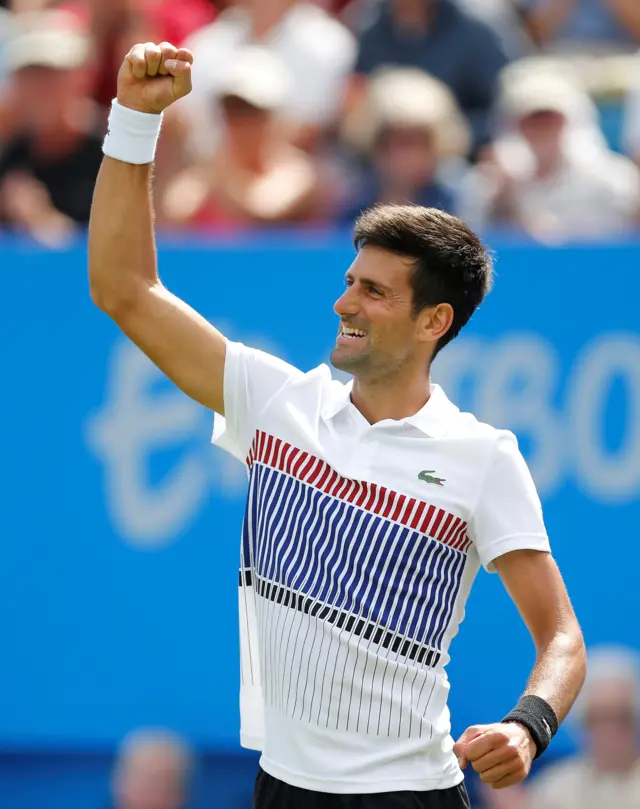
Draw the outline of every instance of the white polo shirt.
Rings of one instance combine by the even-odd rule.
[[[458,410],[436,386],[423,409],[410,418],[369,424],[350,401],[351,386],[333,380],[327,365],[305,374],[266,353],[228,342],[224,384],[225,419],[216,416],[213,440],[247,465],[250,482],[243,528],[240,567],[241,704],[243,745],[262,751],[261,766],[269,774],[291,785],[322,792],[353,793],[442,789],[457,785],[463,777],[453,753],[447,698],[449,687],[445,671],[449,645],[459,626],[471,585],[481,563],[490,570],[494,558],[517,549],[549,550],[539,498],[513,434],[495,429]]]

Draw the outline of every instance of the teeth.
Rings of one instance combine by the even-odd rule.
[[[343,335],[350,337],[362,337],[366,335],[366,332],[358,329],[354,329],[343,326],[342,331]]]

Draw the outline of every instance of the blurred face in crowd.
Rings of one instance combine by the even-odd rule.
[[[626,771],[640,758],[640,723],[634,687],[627,683],[612,680],[600,683],[589,697],[585,718],[589,750],[598,769],[605,772]]]
[[[132,750],[120,764],[116,773],[114,785],[114,796],[117,809],[180,809],[186,803],[184,762],[176,752],[168,746],[156,745],[146,745]]]
[[[567,124],[566,117],[559,112],[551,110],[542,110],[529,115],[521,119],[519,126],[521,134],[527,142],[538,162],[543,164],[556,163],[561,160],[563,152],[563,139]]]
[[[337,341],[331,356],[333,367],[346,371],[363,380],[374,382],[391,378],[401,371],[425,369],[430,355],[429,330],[431,326],[445,323],[447,317],[452,318],[452,308],[447,304],[423,310],[416,316],[413,308],[412,261],[379,248],[370,246],[362,248],[346,275],[346,289],[333,308],[341,320]],[[356,330],[356,334],[350,334],[350,330]]]
[[[33,134],[45,133],[57,128],[67,113],[70,105],[83,95],[85,80],[82,70],[61,70],[45,67],[31,66],[18,70],[13,77],[14,90],[18,99],[22,125]]]
[[[425,25],[428,20],[431,9],[437,0],[390,0],[390,5],[393,16],[397,24],[404,29],[409,31],[414,27],[420,29]]]
[[[221,104],[228,144],[239,157],[250,157],[261,150],[272,128],[273,120],[273,115],[270,111],[259,108],[238,97],[231,96],[222,99]]]
[[[376,146],[374,158],[375,165],[385,185],[399,189],[412,189],[421,187],[430,183],[435,172],[438,160],[434,132],[428,128],[419,126],[387,128],[380,136]]]

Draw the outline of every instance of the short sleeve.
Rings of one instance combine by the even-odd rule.
[[[260,350],[249,348],[240,343],[228,341],[225,360],[224,381],[224,401],[225,417],[216,414],[212,442],[244,462],[248,454],[260,415],[273,396],[290,382],[303,376],[301,371],[281,360]]]
[[[549,551],[550,547],[544,524],[541,503],[528,467],[518,448],[516,438],[512,433],[500,431],[482,483],[479,498],[470,525],[470,537],[475,546],[482,564],[490,572],[495,572],[493,561],[506,553],[516,550],[530,550]]]

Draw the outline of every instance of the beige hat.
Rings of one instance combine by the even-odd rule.
[[[579,74],[568,65],[552,58],[537,57],[523,60],[506,68],[501,75],[502,86],[499,107],[502,114],[508,118],[517,119],[542,111],[555,111],[571,119],[589,105],[589,96]]]
[[[91,38],[80,26],[75,16],[67,12],[59,11],[46,11],[21,14],[17,17],[11,37],[7,44],[5,54],[7,69],[12,72],[28,67],[44,67],[60,70],[68,70],[80,67],[88,61],[91,50]]]
[[[265,48],[255,47],[246,47],[237,57],[222,78],[218,87],[219,97],[236,97],[259,109],[270,110],[279,110],[287,99],[290,88],[290,81],[288,72],[281,60]]]
[[[435,133],[438,152],[442,156],[461,156],[467,153],[470,143],[470,135],[468,127],[453,95],[445,85],[425,72],[412,68],[387,68],[376,73],[370,81],[366,98],[347,120],[343,129],[344,138],[359,148],[369,151],[375,143],[380,133],[387,127],[423,127]]]

